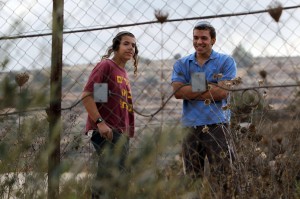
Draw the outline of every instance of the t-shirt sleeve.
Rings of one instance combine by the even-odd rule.
[[[107,63],[103,62],[99,62],[94,68],[91,73],[85,86],[83,90],[85,92],[93,92],[94,88],[94,83],[101,83],[105,81],[105,74],[108,74],[109,65]]]

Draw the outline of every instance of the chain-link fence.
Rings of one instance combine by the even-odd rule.
[[[60,146],[60,157],[63,167],[62,171],[90,172],[94,151],[90,143],[90,138],[84,134],[87,114],[81,102],[81,93],[91,71],[106,51],[116,33],[122,30],[130,31],[136,36],[139,53],[138,75],[133,74],[133,63],[126,65],[130,80],[135,112],[135,137],[130,141],[131,151],[143,151],[150,148],[154,151],[150,165],[161,168],[163,176],[180,175],[182,168],[180,147],[181,137],[176,133],[181,124],[182,101],[175,99],[171,83],[171,74],[176,60],[194,52],[192,34],[195,23],[200,20],[208,21],[216,28],[217,36],[213,50],[233,56],[237,63],[238,73],[242,83],[231,89],[233,120],[232,126],[240,155],[254,153],[248,160],[240,159],[241,165],[250,164],[254,167],[263,167],[258,173],[256,177],[265,178],[270,176],[260,173],[263,169],[275,169],[275,177],[280,178],[282,191],[286,188],[284,183],[293,178],[284,173],[284,168],[289,165],[294,167],[299,165],[293,161],[300,153],[295,151],[299,132],[299,104],[300,34],[299,4],[296,0],[268,1],[234,1],[230,0],[208,1],[141,1],[65,0],[64,5],[62,88],[61,106],[62,126]],[[50,90],[52,34],[52,1],[47,0],[29,1],[10,0],[12,1],[0,1],[0,19],[1,31],[0,35],[1,85],[0,95],[1,145],[1,173],[36,171],[46,171],[46,165],[38,165],[41,160],[45,161],[47,154],[43,153],[48,137],[49,126],[47,112],[49,108]],[[1,180],[3,186],[2,197],[12,194],[8,190],[16,183],[8,184],[8,175]],[[255,187],[255,175],[251,173],[244,182],[260,197]],[[263,138],[251,144],[243,139],[253,140],[253,127],[256,136]],[[262,187],[276,186],[268,179]],[[157,135],[161,138],[161,134],[174,135],[158,141]],[[30,192],[31,188],[25,187],[21,195]],[[157,185],[150,183],[153,190],[159,192]],[[273,168],[262,166],[266,164],[277,164]],[[299,171],[295,168],[292,173],[299,177]],[[285,192],[283,198],[294,194]],[[167,145],[165,150],[160,149],[161,145]],[[273,152],[273,147],[281,152]],[[269,191],[269,195],[278,193]],[[266,158],[261,154],[268,154]],[[178,193],[184,192],[179,189]]]

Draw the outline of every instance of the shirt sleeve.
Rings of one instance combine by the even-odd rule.
[[[179,60],[177,61],[176,61],[173,67],[173,69],[171,78],[171,82],[176,82],[189,83],[186,80],[184,69],[184,67],[183,63]]]
[[[107,74],[108,66],[105,62],[99,62],[94,68],[91,73],[85,86],[84,89],[85,92],[93,92],[94,90],[94,83],[100,83],[104,82],[105,78],[105,74]]]
[[[224,63],[223,68],[223,75],[221,79],[219,80],[222,81],[227,80],[231,80],[235,78],[237,73],[237,69],[235,60],[230,56],[228,56]]]

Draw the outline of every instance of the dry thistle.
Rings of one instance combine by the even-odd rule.
[[[263,97],[266,98],[267,96],[267,91],[264,91],[263,93]]]
[[[277,137],[276,140],[279,144],[281,144],[283,139],[282,137]]]
[[[249,130],[249,132],[255,133],[256,132],[256,128],[255,124],[251,123],[248,128]]]
[[[259,156],[260,158],[265,159],[267,158],[267,154],[266,156],[265,152],[261,152]]]
[[[238,122],[232,119],[229,124],[230,126],[230,128],[234,129],[239,129],[239,127],[237,126],[240,126]],[[237,127],[238,127],[238,128],[237,128]]]
[[[230,109],[230,104],[226,104],[228,105],[222,106],[222,110],[225,111]]]
[[[206,105],[210,105],[211,104],[211,100],[209,99],[205,99],[204,104]]]
[[[260,142],[262,140],[263,136],[259,134],[255,134],[253,133],[251,134],[250,134],[247,136],[249,140],[251,140],[253,142]]]
[[[234,125],[236,126],[231,126],[235,128],[231,128],[235,130],[240,130],[242,127],[240,125]]]
[[[19,87],[23,86],[28,80],[29,79],[29,75],[28,74],[24,72],[25,73],[20,73],[15,76],[15,80]]]
[[[274,108],[274,106],[272,104],[268,104],[268,108],[269,110],[273,110]]]
[[[219,74],[213,74],[213,78],[215,79],[219,79],[223,77],[223,74],[221,73],[217,73]]]
[[[230,81],[227,81],[225,85],[228,87],[230,87],[234,84]]]
[[[166,21],[167,19],[169,14],[167,13],[163,13],[163,11],[161,10],[155,10],[155,16],[157,20],[161,23],[167,22]]]
[[[223,159],[225,159],[227,156],[226,152],[222,151],[220,153],[220,157]]]
[[[267,75],[267,72],[265,70],[261,70],[259,73],[262,78],[265,79],[266,79]]]
[[[246,127],[242,127],[240,130],[241,133],[244,134],[248,132],[248,129]]]
[[[257,147],[253,150],[257,153],[261,153],[262,151],[260,147]]]
[[[209,128],[206,124],[205,126],[202,130],[203,133],[208,133],[209,132]]]
[[[242,81],[241,77],[237,77],[232,80],[233,85],[238,85],[242,83]]]
[[[269,5],[268,7],[268,11],[272,18],[277,22],[279,22],[279,20],[281,16],[283,8],[282,7],[281,3],[277,1],[275,1],[275,2]]]

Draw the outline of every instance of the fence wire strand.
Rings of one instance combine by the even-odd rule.
[[[239,85],[224,87],[211,83],[229,92],[229,105],[223,108],[231,111],[232,115],[228,131],[240,163],[233,171],[246,174],[236,179],[250,187],[239,187],[243,193],[256,186],[254,178],[267,177],[273,174],[283,182],[287,182],[293,178],[284,171],[286,165],[300,166],[294,159],[298,158],[299,134],[300,92],[299,88],[300,54],[299,42],[300,32],[300,6],[298,1],[266,1],[262,2],[257,0],[237,2],[232,0],[208,1],[133,1],[107,1],[93,0],[89,1],[67,0],[64,4],[64,12],[62,85],[62,109],[61,161],[66,164],[72,161],[80,163],[75,169],[87,171],[93,166],[94,151],[90,143],[90,134],[85,134],[85,125],[87,114],[82,104],[81,93],[90,73],[105,52],[116,32],[123,30],[131,31],[136,36],[139,53],[138,75],[134,76],[133,62],[127,65],[134,103],[136,136],[130,141],[130,150],[134,152],[146,150],[150,142],[155,150],[153,167],[161,169],[165,175],[182,175],[183,166],[179,147],[183,138],[168,138],[175,143],[162,142],[157,139],[171,134],[181,128],[182,101],[175,99],[171,83],[173,65],[177,59],[194,52],[192,41],[192,26],[199,20],[207,20],[216,27],[217,39],[214,50],[232,55],[237,62]],[[1,65],[0,82],[0,150],[4,150],[0,157],[0,164],[7,162],[10,168],[4,168],[2,172],[9,171],[27,172],[36,169],[35,160],[39,159],[47,141],[49,108],[51,63],[51,15],[52,1],[46,0],[32,2],[28,0],[13,0],[8,2],[0,0],[0,61]],[[290,187],[283,183],[277,187],[283,197],[291,198]],[[252,167],[262,172],[266,164],[273,165],[265,175],[250,172]],[[264,184],[269,196],[278,196],[276,190],[271,190]],[[159,151],[162,145],[166,144],[173,149],[163,152]],[[17,151],[12,146],[22,146],[27,150]],[[300,174],[295,169],[289,171],[299,178]],[[116,97],[123,98],[119,93],[109,93]],[[2,191],[0,197],[13,193]],[[263,193],[257,193],[257,197],[265,198]],[[206,102],[211,107],[215,106],[214,102]],[[11,157],[18,158],[18,162],[12,161]],[[17,155],[11,155],[15,151]]]

